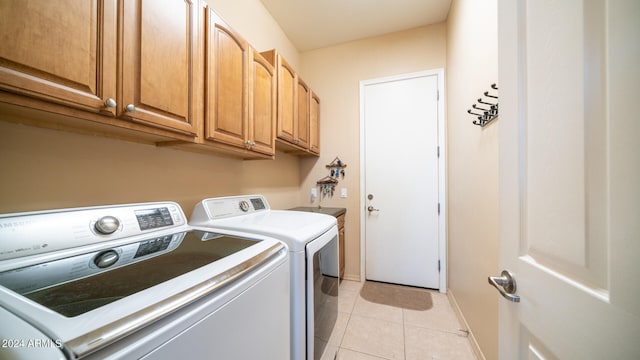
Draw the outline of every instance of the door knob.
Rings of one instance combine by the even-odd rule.
[[[488,276],[488,282],[497,289],[504,298],[513,302],[520,302],[520,297],[517,295],[515,295],[517,289],[515,280],[511,272],[507,270],[503,270],[500,276]]]
[[[377,209],[370,205],[371,206],[368,206],[367,210],[370,212],[375,211],[379,211],[379,209]]]

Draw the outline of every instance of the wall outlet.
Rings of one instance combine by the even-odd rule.
[[[341,188],[340,197],[343,198],[347,198],[347,188]]]
[[[317,196],[317,188],[313,187],[312,189],[311,187],[311,199],[314,200]]]

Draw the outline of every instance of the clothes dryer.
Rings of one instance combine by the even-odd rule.
[[[228,197],[204,199],[196,205],[189,221],[190,225],[210,228],[213,232],[234,230],[242,233],[246,236],[259,235],[272,237],[286,243],[289,249],[291,281],[291,354],[293,360],[316,359],[334,359],[338,346],[328,343],[337,319],[338,309],[339,264],[338,259],[338,231],[336,218],[323,214],[283,210],[272,210],[264,195],[246,195]]]

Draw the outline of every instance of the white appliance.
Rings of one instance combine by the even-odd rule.
[[[196,205],[189,222],[193,226],[208,227],[215,231],[237,231],[249,236],[261,235],[273,237],[286,243],[289,247],[291,272],[291,358],[295,360],[309,359],[335,359],[337,346],[330,345],[328,341],[335,324],[338,312],[338,233],[336,218],[323,214],[271,209],[266,199],[260,195],[239,196],[204,199]]]
[[[290,358],[289,265],[287,247],[280,241],[261,235],[244,236],[233,231],[215,233],[210,230],[189,226],[179,205],[171,202],[161,202],[0,215],[0,340],[0,358],[21,359],[174,359],[182,357],[228,359],[286,359]]]

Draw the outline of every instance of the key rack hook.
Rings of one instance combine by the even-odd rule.
[[[468,113],[477,117],[472,123],[481,127],[483,127],[498,117],[499,112],[498,97],[497,95],[490,94],[489,91],[485,91],[483,94],[486,98],[495,99],[496,102],[494,103],[489,100],[483,100],[482,97],[477,99],[477,104],[487,105],[490,107],[488,108],[479,106],[473,103],[472,108],[467,111]],[[491,84],[491,89],[498,90],[498,87],[495,83]],[[481,111],[484,113],[480,114],[472,111],[472,109]]]

